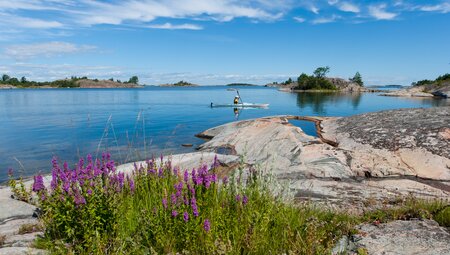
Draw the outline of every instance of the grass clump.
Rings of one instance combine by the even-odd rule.
[[[397,204],[390,208],[384,208],[371,211],[364,214],[361,219],[361,222],[371,222],[378,221],[381,223],[397,220],[424,219],[432,219],[439,223],[439,225],[446,227],[450,227],[450,204],[444,200],[422,200],[411,197],[409,197],[403,200],[399,200]]]
[[[108,155],[104,155],[103,160],[93,160],[89,155],[85,163],[82,159],[75,169],[68,169],[67,164],[61,169],[54,160],[51,187],[44,187],[41,176],[36,178],[32,189],[41,197],[42,218],[45,225],[44,238],[38,241],[39,246],[60,254],[260,254],[327,254],[340,236],[349,234],[355,222],[353,217],[307,206],[294,206],[271,192],[269,181],[260,172],[253,170],[244,176],[242,168],[235,176],[218,180],[217,161],[211,166],[204,165],[191,171],[177,169],[172,167],[170,161],[149,160],[146,167],[137,167],[130,178],[126,178],[123,173],[118,173]]]
[[[42,224],[31,223],[29,224],[24,224],[19,227],[18,234],[21,235],[29,233],[35,233],[33,232],[43,231],[44,229],[42,225]]]

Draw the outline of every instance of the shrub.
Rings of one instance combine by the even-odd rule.
[[[330,81],[323,77],[310,76],[304,73],[302,73],[298,78],[298,87],[295,89],[304,90],[335,90],[336,88]]]
[[[99,254],[185,253],[196,254],[322,254],[327,253],[335,241],[343,235],[348,234],[354,222],[349,216],[305,206],[295,206],[272,194],[267,178],[259,172],[253,169],[244,174],[241,168],[232,177],[219,180],[217,176],[217,161],[211,166],[204,165],[191,171],[177,169],[172,167],[170,161],[158,163],[154,159],[147,161],[147,166],[136,166],[133,177],[128,179],[121,173],[117,172],[107,153],[100,162],[88,156],[85,164],[83,160],[72,171],[65,164],[62,170],[54,159],[51,187],[47,188],[42,185],[42,177],[36,177],[33,189],[41,198],[42,217],[45,225],[45,238],[39,242],[56,253]]]

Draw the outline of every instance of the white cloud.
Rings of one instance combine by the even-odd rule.
[[[306,21],[306,19],[301,17],[293,17],[294,20],[300,23],[302,23]]]
[[[162,24],[153,24],[146,27],[158,29],[177,30],[202,30],[203,28],[204,27],[194,24],[188,24],[188,23],[176,25],[169,23],[166,23]]]
[[[320,12],[319,8],[315,7],[317,6],[311,5],[313,6],[310,6],[309,10],[314,13],[317,14],[319,14],[319,10]]]
[[[97,2],[91,1],[85,3],[90,7],[86,14],[81,16],[81,22],[88,25],[103,24],[111,24],[116,25],[128,22],[149,22],[159,18],[187,18],[200,17],[223,21],[229,21],[235,18],[241,17],[253,19],[269,21],[279,19],[280,13],[277,8],[268,9],[267,4],[245,2],[225,0],[190,0],[180,1],[164,0],[160,1],[152,0],[145,0],[141,1],[122,1],[118,3],[113,3]]]
[[[378,5],[375,5],[369,6],[369,14],[373,17],[378,20],[390,20],[394,19],[399,15],[397,13],[389,12],[385,10],[386,8],[386,4],[382,4]]]
[[[360,12],[360,8],[356,5],[348,2],[343,2],[338,4],[338,9],[345,12],[349,12],[358,13]]]
[[[329,17],[323,17],[317,18],[311,21],[313,22],[310,23],[315,24],[322,24],[331,23],[337,21],[339,19],[341,19],[341,16],[337,15],[333,15]]]
[[[21,28],[44,29],[59,28],[63,27],[63,24],[57,21],[51,21],[47,20],[24,17],[12,15],[5,13],[0,13],[0,26],[5,27]]]
[[[329,0],[327,1],[329,5],[334,5],[340,1],[337,0]]]
[[[449,13],[450,11],[450,4],[449,2],[445,2],[447,3],[444,3],[436,5],[429,5],[421,6],[419,9],[422,11],[430,12],[434,12]]]
[[[71,43],[63,42],[48,42],[46,43],[24,44],[18,45],[14,45],[6,47],[4,51],[4,55],[17,59],[24,59],[33,58],[39,56],[49,57],[67,54],[83,52],[92,50],[96,48],[95,46],[85,45],[76,45]]]

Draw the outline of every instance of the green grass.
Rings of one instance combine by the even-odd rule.
[[[449,227],[449,203],[444,201],[424,201],[411,198],[395,200],[397,204],[392,207],[368,212],[361,216],[352,215],[316,207],[311,204],[293,204],[273,192],[273,182],[260,172],[251,169],[245,179],[242,169],[237,169],[229,180],[217,180],[218,168],[201,167],[193,174],[174,169],[167,163],[158,165],[152,164],[147,168],[141,168],[135,171],[132,179],[123,178],[109,162],[95,163],[88,159],[86,164],[71,172],[76,174],[78,179],[70,181],[56,178],[55,188],[40,189],[38,184],[33,187],[43,199],[40,203],[42,210],[41,219],[45,226],[44,237],[37,240],[36,247],[50,250],[54,254],[318,254],[329,254],[334,245],[342,236],[354,234],[356,225],[361,223],[386,222],[399,219],[404,220],[415,218],[434,219],[443,226]],[[85,197],[85,203],[76,203],[74,192]],[[71,191],[65,192],[63,185],[70,182]],[[99,175],[92,174],[98,169],[106,169]],[[61,176],[62,171],[56,171],[53,176]],[[117,179],[122,179],[123,183],[119,185]]]
[[[442,200],[424,200],[416,199],[412,197],[408,197],[408,198],[401,200],[397,204],[390,208],[385,208],[371,211],[364,214],[361,218],[361,222],[367,222],[380,221],[381,223],[396,220],[425,219],[432,219],[439,223],[439,225],[446,227],[450,227],[450,205],[448,201]]]

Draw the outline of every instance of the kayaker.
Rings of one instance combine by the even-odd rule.
[[[239,102],[239,96],[236,95],[234,99],[234,104],[238,104]]]

